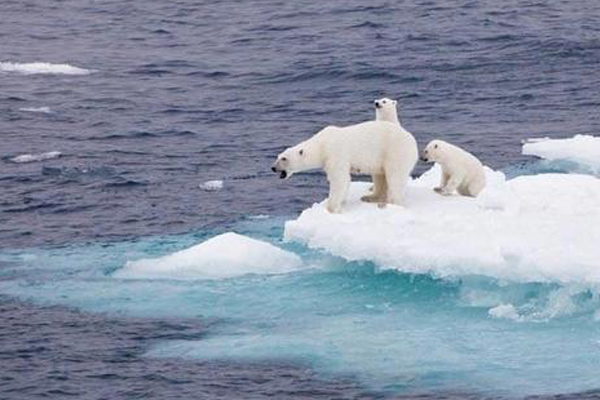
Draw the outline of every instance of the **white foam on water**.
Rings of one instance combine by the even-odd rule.
[[[478,198],[456,196],[444,197],[431,190],[439,182],[440,168],[434,167],[420,178],[408,184],[406,207],[389,205],[383,209],[360,201],[360,197],[367,193],[370,183],[353,183],[342,214],[329,214],[323,201],[302,212],[296,220],[288,221],[285,226],[285,240],[297,241],[351,261],[372,261],[383,269],[392,269],[412,273],[429,273],[438,277],[478,275],[521,282],[550,282],[600,284],[600,278],[600,205],[600,180],[590,175],[562,174],[547,174],[518,177],[507,181],[502,173],[486,169],[488,185]]]
[[[24,163],[37,162],[46,160],[53,159],[60,157],[62,153],[58,151],[53,151],[49,152],[34,154],[24,154],[11,158],[10,161],[17,163]]]
[[[301,258],[294,254],[283,250],[269,243],[231,232],[211,238],[204,242],[191,247],[159,258],[128,261],[123,268],[117,271],[114,276],[120,278],[149,279],[216,279],[229,278],[249,274],[279,274],[291,272],[301,267],[302,263]]]
[[[511,304],[501,304],[491,309],[487,312],[491,317],[498,318],[503,318],[516,321],[522,321],[522,316],[520,316],[516,308]]]
[[[210,180],[205,182],[204,182],[199,185],[199,188],[205,191],[209,191],[209,192],[221,190],[224,186],[224,182],[221,180]]]
[[[529,139],[523,144],[522,151],[523,155],[533,155],[549,161],[569,161],[590,168],[596,173],[600,173],[600,137],[588,135],[577,135],[573,137],[565,139],[557,139],[543,138]]]
[[[58,64],[43,62],[22,63],[6,62],[0,62],[0,71],[6,72],[19,73],[27,75],[36,74],[53,74],[76,75],[86,75],[91,73],[94,71],[66,64]]]
[[[19,111],[27,112],[40,113],[50,113],[52,112],[50,108],[48,107],[25,107],[23,108],[19,108]]]

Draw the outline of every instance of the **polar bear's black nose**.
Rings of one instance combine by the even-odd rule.
[[[273,166],[271,168],[272,172],[277,172],[276,168]]]
[[[381,106],[379,102],[380,101],[375,101],[374,103],[376,108],[380,108]]]

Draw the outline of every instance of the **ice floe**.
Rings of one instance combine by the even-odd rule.
[[[595,173],[600,173],[600,137],[588,135],[578,135],[567,139],[553,139],[547,138],[529,139],[523,144],[522,153],[525,155],[533,155],[549,161],[568,161],[589,168]]]
[[[431,190],[438,183],[440,170],[437,165],[421,177],[409,183],[406,208],[389,205],[385,209],[359,201],[360,196],[366,193],[370,185],[366,183],[353,183],[342,214],[329,214],[323,201],[304,211],[296,220],[288,221],[285,226],[285,240],[297,241],[347,259],[371,261],[383,269],[389,268],[412,273],[430,273],[438,277],[476,275],[523,282],[567,282],[600,283],[600,179],[589,175],[569,174],[546,174],[518,177],[507,181],[502,173],[486,169],[488,187],[476,198],[455,196],[444,197]]]
[[[62,153],[58,151],[50,151],[52,152],[47,152],[35,154],[24,154],[16,156],[9,160],[15,163],[26,163],[42,161],[56,158],[61,157]]]
[[[20,63],[8,62],[0,62],[0,71],[19,73],[27,75],[36,74],[53,74],[76,75],[84,75],[91,74],[92,70],[77,67],[67,64],[57,64],[45,62]]]
[[[204,182],[199,185],[199,188],[205,191],[211,192],[216,191],[220,191],[218,190],[222,189],[224,184],[222,180],[211,180]]]
[[[29,107],[19,108],[19,111],[37,113],[51,113],[51,109],[48,107],[44,107],[46,106],[42,107]]]
[[[150,279],[156,278],[161,279],[216,279],[227,278],[249,274],[274,274],[287,273],[298,269],[302,263],[301,258],[293,253],[285,251],[269,243],[231,232],[211,238],[204,242],[183,250],[159,258],[128,261],[124,267],[116,272],[115,276],[121,278]]]

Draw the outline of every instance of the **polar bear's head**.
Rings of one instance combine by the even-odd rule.
[[[438,162],[443,159],[446,152],[447,147],[447,143],[441,140],[431,140],[428,144],[422,153],[420,157],[422,161],[427,162]]]
[[[399,122],[397,111],[397,101],[387,98],[382,98],[374,101],[375,110],[376,114],[376,120],[381,121],[395,122]]]
[[[281,179],[287,179],[295,173],[324,167],[323,166],[321,160],[321,150],[317,142],[314,137],[295,146],[288,148],[278,155],[276,162],[272,165],[271,170],[276,173],[278,173]]]

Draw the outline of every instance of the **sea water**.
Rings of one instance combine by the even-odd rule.
[[[443,2],[385,3],[256,2],[199,4],[191,1],[82,2],[71,0],[61,3],[6,1],[0,4],[2,47],[0,63],[0,322],[1,397],[172,398],[289,398],[375,398],[401,396],[456,397],[593,396],[600,387],[600,305],[595,258],[597,165],[593,145],[600,129],[598,117],[598,2]],[[438,198],[427,190],[435,178],[412,194],[413,214],[394,209],[358,208],[354,200],[366,186],[355,184],[347,212],[331,220],[321,213],[328,186],[324,175],[312,172],[281,182],[268,170],[276,154],[330,124],[346,125],[374,118],[373,100],[384,96],[398,99],[400,120],[422,145],[438,137],[470,150],[494,171],[492,191],[474,202]],[[550,138],[523,149],[525,139]],[[415,176],[430,168],[419,163]],[[453,240],[453,231],[469,241]],[[455,225],[460,217],[473,223]]]

